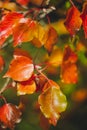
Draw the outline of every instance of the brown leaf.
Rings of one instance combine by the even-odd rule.
[[[15,58],[11,61],[9,68],[7,72],[4,76],[5,77],[9,77],[13,79],[13,80],[20,81],[25,81],[29,79],[29,77],[30,79],[32,75],[34,70],[34,66],[32,60],[29,58],[24,56],[20,56],[19,58],[19,56]]]

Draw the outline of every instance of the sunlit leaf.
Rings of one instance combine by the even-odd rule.
[[[44,41],[44,36],[46,32],[45,28],[38,23],[37,24],[34,34],[34,37],[32,41],[32,44],[34,44],[34,46],[39,47],[43,46],[45,44]]]
[[[9,13],[3,17],[3,18],[0,22],[0,47],[2,45],[7,38],[8,36],[12,34],[12,30],[18,23],[21,18],[23,18],[23,15],[19,13],[15,12],[11,12]]]
[[[59,87],[56,83],[51,80],[48,80],[50,81],[45,84],[45,85],[42,93],[39,97],[38,101],[40,105],[40,108],[42,112],[45,116],[47,118],[48,118],[50,123],[54,125],[56,125],[58,118],[59,120],[60,114],[60,113],[64,111],[65,110],[67,105],[66,98],[62,92],[61,91]]]
[[[81,28],[82,21],[80,17],[80,11],[74,6],[72,7],[68,10],[67,16],[65,21],[65,25],[71,36],[74,36],[75,35],[78,30],[79,32],[80,26]]]
[[[39,24],[37,24],[37,28],[36,31],[34,35],[34,40],[33,38],[32,43],[37,47],[39,47],[44,46],[49,53],[52,51],[54,45],[57,43],[58,35],[56,31],[53,27],[49,26],[44,28]]]
[[[81,15],[82,22],[84,30],[85,36],[86,39],[87,37],[87,2],[86,2],[83,7],[83,11]]]
[[[23,23],[20,23],[14,28],[13,33],[14,42],[14,46],[16,46],[22,43],[22,42],[26,42],[30,41],[34,38],[34,34],[36,31],[36,22],[30,19],[25,20]]]
[[[17,83],[17,94],[20,95],[30,94],[34,93],[36,89],[36,85],[34,81],[32,80],[26,80],[28,81],[23,81],[19,83]]]
[[[76,63],[77,61],[77,54],[68,46],[66,46],[65,49],[64,53],[63,60],[61,68],[61,77],[63,82],[66,83],[77,83],[78,79],[78,72]]]
[[[9,104],[4,104],[4,105],[0,107],[0,121],[2,124],[3,125],[5,126],[3,127],[7,127],[13,130],[14,127],[17,122],[18,124],[21,120],[20,119],[21,113],[18,107],[12,104],[8,103]]]
[[[20,81],[25,81],[29,79],[32,75],[34,70],[34,66],[32,60],[29,58],[24,56],[20,56],[19,58],[19,56],[15,58],[11,61],[9,68],[7,72],[4,76],[5,77],[9,77],[13,79],[13,80]]]

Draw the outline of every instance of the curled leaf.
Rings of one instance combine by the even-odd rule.
[[[38,101],[40,105],[40,108],[45,117],[48,118],[50,123],[54,125],[56,125],[58,118],[59,120],[60,114],[60,113],[64,111],[66,108],[67,104],[65,95],[62,93],[59,87],[56,83],[51,80],[45,84],[44,87],[42,94],[40,95]]]
[[[14,127],[17,122],[18,124],[21,120],[20,119],[21,113],[18,107],[12,104],[8,103],[9,104],[4,104],[4,105],[0,107],[0,121],[2,124],[3,125],[5,126],[3,127],[7,127],[13,130]]]
[[[80,17],[80,11],[74,6],[72,7],[68,10],[68,11],[66,19],[64,25],[65,23],[65,25],[71,36],[74,36],[75,35],[78,30],[79,32],[80,26],[81,28],[82,21]]]
[[[7,72],[4,76],[5,77],[9,77],[13,79],[13,80],[20,81],[25,81],[29,79],[29,77],[30,79],[32,75],[34,70],[34,66],[32,60],[29,58],[24,56],[20,56],[19,58],[19,56],[15,58],[11,61],[9,68]]]

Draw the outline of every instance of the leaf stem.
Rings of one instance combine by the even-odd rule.
[[[0,98],[4,100],[3,101],[5,102],[6,105],[7,102],[4,96],[1,95]]]
[[[72,6],[75,7],[75,6],[72,0],[69,0]]]
[[[0,95],[1,94],[7,89],[8,84],[10,80],[10,78],[7,78],[7,79],[4,85],[0,91]]]

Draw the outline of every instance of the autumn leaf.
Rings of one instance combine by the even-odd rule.
[[[56,125],[58,118],[59,120],[60,114],[60,113],[64,111],[66,108],[67,104],[65,95],[62,93],[59,87],[54,81],[50,80],[48,80],[50,81],[46,83],[44,87],[43,91],[39,97],[38,101],[40,105],[40,108],[45,117],[48,118],[50,123],[54,125]]]
[[[19,58],[19,56],[15,58],[11,61],[9,68],[7,72],[4,76],[5,77],[9,77],[13,79],[13,80],[20,81],[25,81],[29,79],[32,75],[34,70],[34,66],[32,60],[29,58],[24,56],[20,56]]]
[[[12,34],[12,29],[17,25],[21,18],[23,18],[23,15],[19,13],[15,12],[11,12],[9,13],[3,17],[3,18],[0,22],[0,45],[1,47],[3,43],[4,43],[8,36]]]
[[[28,4],[30,0],[16,0],[16,2],[22,5],[27,5]]]
[[[22,42],[26,42],[30,41],[34,38],[34,34],[36,31],[36,22],[30,19],[25,19],[25,21],[21,23],[18,24],[13,30],[13,36],[14,42],[14,46],[16,46],[22,43]],[[19,31],[20,29],[20,33]]]
[[[75,36],[76,32],[79,31],[80,27],[81,27],[82,21],[80,17],[80,11],[74,6],[72,7],[68,10],[66,19],[64,25],[65,23],[65,25],[71,36]]]
[[[45,43],[44,42],[44,38],[46,31],[45,27],[41,26],[42,25],[37,22],[35,31],[33,36],[32,43],[33,45],[39,48],[43,46]]]
[[[47,33],[45,33],[44,39],[46,39],[45,44],[44,42],[44,46],[49,53],[51,53],[52,50],[54,45],[56,44],[58,39],[58,35],[55,29],[51,26],[49,26]]]
[[[81,16],[83,27],[85,35],[85,38],[87,38],[87,1],[83,6],[83,10]]]
[[[0,56],[0,73],[3,69],[5,64],[4,60],[2,56]]]
[[[4,105],[0,107],[0,121],[2,124],[3,125],[5,126],[3,127],[7,127],[11,129],[12,130],[14,129],[15,124],[20,122],[21,120],[20,119],[21,113],[18,107],[12,104],[8,103],[6,104],[4,104]]]
[[[61,76],[62,82],[67,83],[77,83],[78,79],[78,72],[76,63],[77,61],[77,54],[68,46],[66,46],[64,52],[63,61],[61,67]]]
[[[40,24],[37,24],[37,28],[35,34],[34,35],[34,39],[33,37],[32,43],[37,47],[39,47],[44,46],[44,47],[48,52],[49,54],[52,50],[54,45],[57,43],[58,35],[56,31],[53,27],[49,26],[43,28]]]
[[[35,92],[36,90],[36,85],[34,81],[35,80],[30,80],[33,78],[30,79],[26,81],[24,81],[17,83],[17,94],[20,95],[31,94]]]
[[[30,58],[31,58],[28,52],[20,48],[15,48],[14,51],[14,55],[13,53],[14,58],[24,56]]]

